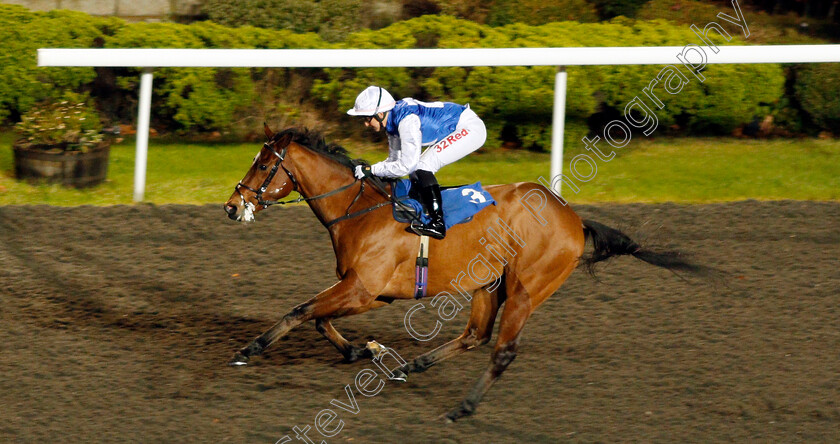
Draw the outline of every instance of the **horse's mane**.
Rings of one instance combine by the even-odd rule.
[[[360,161],[351,159],[346,149],[339,145],[334,143],[327,143],[321,133],[316,130],[311,130],[305,127],[297,128],[293,127],[274,134],[271,141],[275,142],[279,140],[284,136],[288,134],[292,135],[291,141],[303,146],[324,156],[336,161],[352,170]]]

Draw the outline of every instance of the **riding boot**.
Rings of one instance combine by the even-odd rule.
[[[418,235],[424,235],[438,239],[443,239],[446,233],[446,229],[443,216],[441,192],[439,185],[435,183],[420,188],[420,192],[421,198],[429,213],[430,221],[428,224],[421,224],[417,222],[411,222],[410,229]]]

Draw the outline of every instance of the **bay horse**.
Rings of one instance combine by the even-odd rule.
[[[464,332],[457,338],[410,361],[397,370],[404,375],[425,370],[437,363],[490,341],[493,326],[503,303],[499,332],[489,366],[460,405],[445,414],[450,421],[472,414],[481,399],[516,356],[521,331],[532,313],[551,296],[579,265],[590,265],[617,255],[629,255],[666,269],[696,272],[699,268],[672,252],[657,252],[641,247],[621,232],[592,221],[583,221],[562,199],[552,196],[549,190],[536,182],[485,186],[496,202],[476,214],[470,223],[452,226],[444,240],[430,239],[428,294],[446,293],[456,281],[465,300],[471,300],[471,313]],[[355,163],[341,146],[327,145],[317,133],[302,129],[288,129],[275,134],[265,125],[267,141],[223,208],[231,219],[252,221],[256,213],[296,191],[312,210],[329,232],[336,257],[338,282],[290,310],[281,320],[236,353],[230,365],[243,365],[301,323],[314,319],[316,328],[351,362],[370,355],[370,350],[350,343],[330,324],[332,319],[358,314],[390,304],[394,300],[415,298],[415,263],[420,238],[405,231],[406,224],[396,222],[391,215],[389,192],[369,179],[357,180],[352,172]],[[463,276],[466,265],[480,254],[488,268],[499,271],[495,286],[484,279]],[[592,239],[595,252],[584,258],[585,239]]]

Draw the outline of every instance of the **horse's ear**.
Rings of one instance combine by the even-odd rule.
[[[294,135],[291,131],[287,131],[275,144],[276,149],[280,149],[285,147],[289,145],[289,144],[292,140],[294,136]]]
[[[274,134],[266,123],[264,121],[264,130],[267,140],[271,140]]]

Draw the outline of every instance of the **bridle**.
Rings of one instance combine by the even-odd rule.
[[[278,153],[274,147],[274,143],[265,142],[264,147],[270,149],[277,159],[260,187],[256,189],[244,184],[240,181],[234,188],[244,203],[245,199],[239,188],[244,188],[254,193],[257,199],[257,203],[265,209],[272,205],[278,204],[282,205],[307,201],[307,202],[325,198],[339,193],[355,185],[360,180],[355,177],[353,182],[326,193],[310,197],[304,196],[293,173],[283,165],[287,152],[288,144]],[[299,198],[285,201],[269,201],[261,198],[281,167],[286,173],[293,185],[293,190],[298,192]],[[341,221],[362,215],[392,203],[392,196],[377,184],[372,182],[375,189],[385,196],[389,200],[350,214],[350,210],[363,194],[365,187],[365,180],[363,179],[358,193],[346,210],[344,215],[325,223],[327,228]]]
[[[282,149],[280,153],[275,150],[272,143],[265,142],[264,147],[270,149],[277,158],[268,175],[260,187],[256,189],[244,184],[240,180],[234,189],[239,193],[241,198],[245,200],[239,188],[244,188],[254,193],[257,199],[257,203],[265,208],[271,205],[278,204],[287,204],[300,202],[307,199],[300,193],[298,184],[293,174],[282,163],[287,153],[287,149],[288,145]],[[269,201],[263,200],[262,196],[269,186],[281,166],[289,178],[293,185],[293,190],[299,192],[300,198],[287,201]]]

